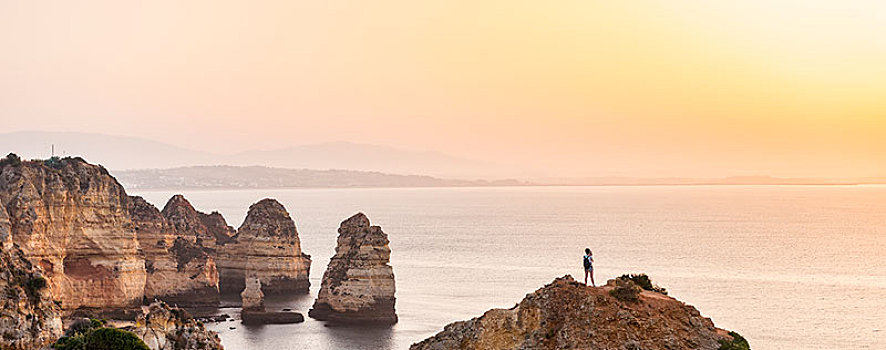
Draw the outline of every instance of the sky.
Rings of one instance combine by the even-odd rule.
[[[786,177],[848,178],[886,175],[886,1],[764,1],[494,1],[162,1],[140,2],[103,1],[49,2],[0,0],[0,131],[40,130],[93,132],[146,138],[203,151],[226,152],[341,141],[437,151],[468,159],[520,166],[555,177],[629,176],[636,177],[766,175]]]

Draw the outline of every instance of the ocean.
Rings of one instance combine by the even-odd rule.
[[[509,308],[526,295],[566,273],[582,279],[581,257],[586,246],[594,251],[597,284],[625,273],[646,273],[672,296],[696,307],[719,327],[739,332],[749,340],[753,349],[880,349],[886,342],[886,186],[599,186],[591,187],[527,187],[231,190],[182,192],[199,211],[220,211],[232,226],[239,227],[250,204],[269,196],[284,204],[296,223],[304,252],[312,256],[311,294],[267,299],[267,309],[290,308],[306,315],[305,323],[247,327],[236,321],[213,324],[227,350],[272,349],[402,349],[439,331],[450,322],[477,317],[490,308]],[[330,327],[306,317],[329,259],[333,255],[339,222],[360,211],[388,234],[397,286],[396,307],[400,322],[392,327]],[[136,191],[160,209],[175,191]],[[238,309],[222,309],[218,311],[237,317]]]

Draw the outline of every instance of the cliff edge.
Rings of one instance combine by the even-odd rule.
[[[664,294],[643,290],[629,282],[624,285],[612,282],[600,288],[587,287],[566,275],[528,295],[511,309],[493,309],[476,318],[447,325],[442,332],[411,346],[411,350],[474,349],[637,349],[652,350],[663,349],[721,349],[721,341],[731,343],[735,334],[716,328],[711,320],[701,315],[697,309]],[[624,298],[621,293],[632,294],[637,298]]]

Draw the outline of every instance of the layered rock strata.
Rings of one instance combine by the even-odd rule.
[[[136,323],[132,330],[137,335],[146,343],[151,350],[224,350],[217,332],[208,330],[200,323],[190,318],[184,310],[170,306],[162,302],[155,302],[147,306],[143,306],[141,315],[136,319]]]
[[[649,291],[641,291],[636,301],[621,301],[610,295],[615,283],[599,288],[589,288],[575,281],[567,275],[528,295],[512,309],[494,309],[477,318],[447,325],[443,331],[430,338],[411,346],[412,350],[463,349],[645,349],[649,350],[666,349],[719,349],[719,340],[732,340],[726,331],[716,328],[710,319],[703,317],[695,308],[665,295]]]
[[[379,226],[371,226],[368,218],[363,213],[359,213],[341,223],[335,254],[331,259],[322,280],[321,289],[309,315],[314,319],[350,323],[359,322],[389,324],[398,322],[395,310],[395,282],[392,268],[389,264],[390,256],[389,240]]]
[[[51,293],[45,279],[35,270],[31,264],[22,254],[21,250],[9,241],[8,237],[3,234],[9,230],[8,221],[4,219],[4,212],[0,205],[0,349],[9,350],[26,350],[42,348],[50,344],[63,334],[63,330],[58,308],[51,298]]]
[[[92,308],[130,308],[141,304],[146,280],[145,264],[128,211],[128,197],[122,187],[103,167],[89,164],[79,158],[52,158],[45,161],[3,162],[0,168],[0,200],[9,215],[11,240],[18,244],[27,258],[41,271],[51,287],[52,299],[60,301],[63,309]]]
[[[130,213],[145,260],[145,269],[147,274],[144,295],[145,299],[150,300],[158,299],[180,306],[195,307],[219,305],[218,275],[214,258],[210,256],[209,251],[196,243],[197,231],[189,231],[192,227],[179,229],[169,223],[158,209],[140,197],[130,197]]]
[[[228,240],[234,229],[227,225],[223,217],[217,211],[210,214],[205,214],[197,211],[181,194],[172,196],[162,210],[162,214],[168,221],[179,235],[197,245],[208,249],[214,251],[220,243],[222,244]]]
[[[264,199],[250,206],[245,220],[234,236],[218,248],[217,264],[220,278],[220,291],[225,292],[242,292],[246,276],[255,277],[261,281],[261,288],[265,294],[298,293],[306,293],[310,285],[308,277],[311,262],[310,257],[302,252],[295,223],[280,203],[272,199]]]

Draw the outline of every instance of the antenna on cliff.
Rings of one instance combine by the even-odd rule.
[[[51,144],[51,157],[54,157],[55,156],[54,151],[54,144]]]

